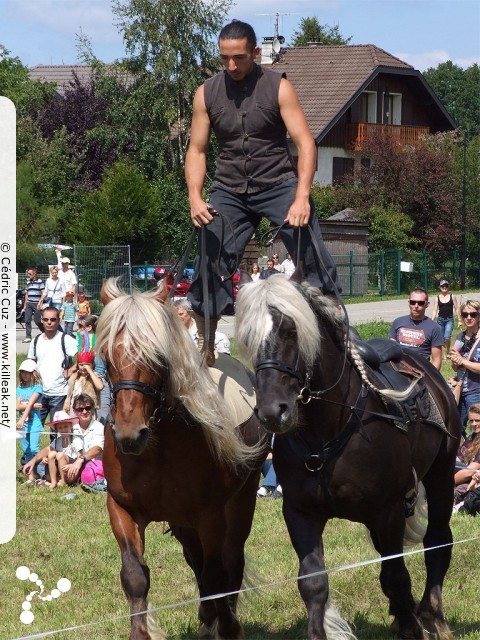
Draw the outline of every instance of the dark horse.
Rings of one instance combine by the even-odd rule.
[[[108,487],[107,505],[112,529],[120,548],[122,560],[121,581],[132,614],[130,639],[137,640],[155,637],[146,614],[149,585],[149,570],[144,561],[144,534],[146,526],[153,521],[166,521],[182,545],[185,558],[193,570],[201,597],[240,590],[244,569],[244,544],[250,532],[253,517],[261,463],[264,456],[259,424],[251,409],[251,418],[237,428],[226,402],[221,396],[192,340],[171,305],[163,303],[164,293],[151,292],[127,294],[117,287],[115,280],[109,280],[103,285],[101,298],[105,305],[97,326],[97,348],[106,361],[112,387],[113,404],[106,428],[103,458]],[[201,602],[199,609],[201,638],[244,638],[243,629],[235,614],[237,597],[231,596]]]
[[[299,559],[299,576],[320,573],[299,581],[299,590],[308,610],[308,638],[353,637],[349,631],[336,634],[329,632],[328,580],[324,571],[323,531],[327,520],[336,517],[363,523],[369,530],[374,545],[382,557],[402,553],[406,517],[412,510],[419,480],[424,484],[428,506],[428,527],[422,534],[424,547],[447,546],[424,553],[427,578],[422,600],[417,604],[412,595],[410,577],[402,557],[383,561],[380,576],[381,586],[390,603],[390,613],[395,617],[391,630],[401,638],[439,638],[452,638],[442,611],[442,586],[450,561],[452,536],[449,524],[454,494],[454,464],[460,431],[458,411],[442,376],[425,358],[405,356],[405,360],[420,371],[429,394],[424,391],[423,399],[436,406],[439,426],[414,418],[407,430],[396,427],[381,397],[403,399],[412,392],[415,381],[403,392],[378,391],[355,344],[346,338],[343,316],[335,304],[321,295],[317,289],[277,277],[241,287],[237,303],[237,349],[256,369],[257,414],[266,429],[279,435],[275,438],[273,461],[284,493],[283,512],[292,542]]]

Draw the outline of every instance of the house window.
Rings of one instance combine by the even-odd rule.
[[[383,124],[396,125],[401,125],[401,102],[402,94],[397,94],[391,93],[387,90],[383,95]]]
[[[360,122],[365,123],[377,123],[377,92],[372,92],[366,91],[361,94],[360,99]]]
[[[353,176],[354,172],[354,162],[353,158],[335,157],[333,159],[333,168],[332,183],[335,184],[343,183],[346,177]]]

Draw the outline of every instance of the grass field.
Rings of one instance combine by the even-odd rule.
[[[18,473],[17,494],[17,531],[13,541],[0,546],[0,640],[10,640],[28,637],[51,637],[57,640],[113,640],[127,638],[130,626],[127,603],[120,586],[120,555],[109,525],[103,494],[86,494],[79,488],[58,489],[54,492],[44,489],[29,489],[22,485],[24,478]],[[247,549],[252,581],[258,588],[243,596],[239,612],[247,638],[259,640],[301,639],[306,637],[306,614],[296,586],[297,560],[289,541],[281,511],[281,500],[259,500]],[[163,524],[151,524],[147,531],[146,559],[151,571],[150,603],[157,611],[155,615],[158,624],[173,639],[195,638],[197,629],[197,604],[186,604],[165,608],[197,597],[194,581],[177,542],[169,535],[163,535]],[[359,640],[380,640],[390,638],[388,605],[378,582],[380,564],[375,564],[338,571],[330,575],[331,597],[345,618],[354,625]],[[476,640],[480,639],[480,600],[477,595],[480,573],[480,539],[454,544],[452,565],[445,581],[444,606],[448,622],[457,640]],[[335,520],[328,523],[324,539],[327,567],[333,568],[369,560],[377,556],[366,539],[363,527],[346,521]],[[71,581],[71,590],[49,603],[32,599],[33,624],[27,625],[20,623],[22,604],[34,585],[17,579],[15,573],[18,566],[26,566],[43,581],[47,594],[62,577]],[[480,519],[458,513],[451,519],[455,542],[480,536]],[[405,559],[411,574],[415,598],[421,598],[425,578],[422,553]],[[362,338],[385,334],[388,323],[375,323],[361,327]],[[77,627],[46,636],[38,634]],[[64,495],[74,493],[74,500],[64,500]],[[449,375],[447,362],[443,374]]]

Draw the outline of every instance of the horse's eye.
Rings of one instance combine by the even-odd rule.
[[[297,335],[297,333],[296,329],[291,329],[287,331],[286,336],[289,339],[296,339]]]

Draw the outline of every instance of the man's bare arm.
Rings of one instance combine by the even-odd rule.
[[[281,115],[290,136],[298,151],[298,184],[296,197],[289,210],[286,221],[295,227],[307,226],[310,215],[310,206],[309,202],[310,190],[315,170],[315,162],[316,150],[314,141],[294,87],[287,79],[281,79],[279,94],[279,103]]]
[[[185,176],[189,194],[189,198],[191,209],[191,216],[193,224],[198,227],[208,224],[213,219],[212,215],[208,212],[206,204],[202,197],[202,191],[206,174],[206,154],[210,137],[210,123],[205,104],[203,85],[198,88],[194,98],[192,123],[189,148],[186,155],[185,170]]]

